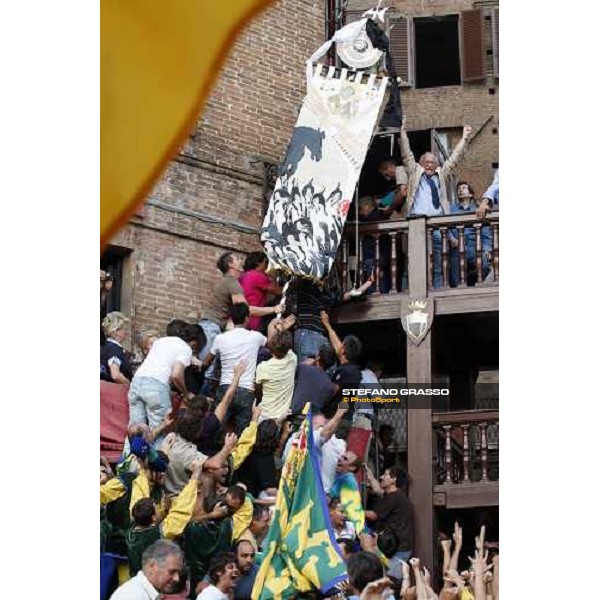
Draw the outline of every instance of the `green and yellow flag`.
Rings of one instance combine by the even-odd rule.
[[[347,571],[331,527],[326,497],[323,488],[316,449],[313,440],[310,411],[302,424],[298,438],[294,442],[283,469],[272,522],[264,543],[264,558],[256,578],[252,593],[252,600],[283,600],[299,593],[317,589],[324,593],[343,581],[347,580]]]

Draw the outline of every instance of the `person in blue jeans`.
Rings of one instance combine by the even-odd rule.
[[[332,289],[322,281],[315,282],[299,278],[290,291],[290,295],[296,295],[296,314],[298,327],[294,333],[294,351],[298,358],[298,365],[308,358],[316,358],[322,345],[330,343],[322,322],[320,315],[321,311],[330,312],[334,307],[366,292],[373,283],[370,278],[357,289],[346,292]]]
[[[464,241],[466,264],[466,284],[472,286],[477,282],[476,261],[476,231],[474,227],[464,227]],[[468,182],[461,181],[457,185],[457,191],[458,203],[451,205],[451,214],[471,214],[476,213],[477,207],[474,198],[474,190]],[[458,230],[454,228],[448,232],[448,239],[450,246],[450,275],[449,282],[451,287],[456,287],[460,282],[460,271],[459,238]],[[489,273],[492,244],[492,232],[490,226],[484,226],[481,230],[482,258],[482,276],[484,280]]]

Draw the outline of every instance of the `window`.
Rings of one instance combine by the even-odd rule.
[[[108,246],[104,253],[102,254],[100,264],[100,269],[105,271],[111,275],[113,280],[113,285],[108,296],[105,312],[118,311],[127,312],[127,305],[126,294],[124,288],[124,282],[126,279],[123,274],[127,272],[127,258],[131,251],[128,249],[116,246]]]
[[[424,88],[454,85],[460,85],[461,77],[458,30],[458,15],[451,15],[442,17],[414,18],[415,64],[415,88]]]
[[[486,71],[491,71],[494,76],[498,77],[498,9],[487,10],[489,21],[484,20],[484,13],[482,9],[467,10],[459,14],[430,17],[401,17],[393,13],[388,13],[387,22],[387,30],[390,43],[390,51],[397,71],[406,87],[426,88],[461,84],[485,80]]]

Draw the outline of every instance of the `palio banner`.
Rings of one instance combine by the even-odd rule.
[[[388,78],[342,70],[339,78],[334,78],[335,68],[317,64],[308,82],[308,89],[285,157],[280,167],[274,190],[263,224],[261,238],[271,266],[292,274],[318,279],[327,275],[334,261],[341,239],[342,231],[369,145],[386,89]]]

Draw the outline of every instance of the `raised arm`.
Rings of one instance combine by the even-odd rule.
[[[233,433],[230,433],[225,436],[225,440],[223,448],[216,454],[205,461],[203,465],[203,469],[217,469],[221,467],[223,463],[231,453],[238,440],[237,436]]]
[[[481,527],[480,535],[475,538],[476,549],[475,552],[475,559],[471,559],[474,573],[474,585],[473,583],[474,600],[487,600],[485,578],[485,574],[488,552],[484,551],[485,531],[485,526]]]
[[[347,413],[349,409],[347,408],[338,408],[336,412],[332,418],[326,423],[320,431],[320,436],[323,444],[328,441],[335,432],[345,413]]]
[[[454,529],[453,537],[454,543],[454,549],[450,561],[449,569],[456,571],[458,570],[458,563],[463,541],[462,534],[462,529],[457,522],[455,522]]]
[[[342,342],[331,325],[330,321],[329,316],[324,310],[320,312],[321,321],[325,329],[326,330],[332,346],[339,360],[341,358],[343,346]]]
[[[150,497],[150,482],[147,467],[143,462],[138,459],[139,467],[139,471],[137,476],[133,482],[129,508],[131,516],[134,505],[141,499]]]
[[[166,415],[162,423],[155,429],[151,431],[151,436],[152,440],[157,438],[166,432],[171,428],[176,418],[173,415],[173,409],[170,409]],[[184,400],[185,403],[185,397]]]
[[[275,454],[276,457],[281,458],[287,442],[291,434],[292,430],[292,423],[286,419],[282,425],[281,432],[277,448]]]
[[[181,534],[192,517],[198,493],[198,486],[202,471],[202,467],[198,462],[194,467],[190,480],[173,502],[167,515],[161,524],[162,536],[167,539],[172,539]]]
[[[275,314],[282,313],[285,309],[285,303],[281,303],[277,305],[272,307],[265,307],[249,306],[249,312],[250,316],[262,316]],[[243,294],[232,294],[231,299],[233,304],[243,303],[247,304],[247,300]]]
[[[373,492],[378,496],[383,496],[384,492],[376,478],[370,469],[366,464],[365,467],[365,471],[368,482],[370,485]]]
[[[370,288],[373,283],[372,275],[370,275],[361,286],[357,290],[353,290],[346,292],[342,295],[342,301],[345,302],[351,299],[354,295],[361,294]]]
[[[236,471],[250,454],[256,441],[258,421],[261,411],[260,407],[253,403],[252,412],[252,417],[251,421],[241,434],[239,440],[231,452],[233,459],[233,470]]]
[[[278,331],[284,331],[290,329],[295,324],[296,320],[295,315],[289,315],[283,319],[277,318],[271,320],[268,326],[267,333],[267,345],[271,345],[270,344],[273,338]]]
[[[402,122],[400,133],[400,137],[399,141],[401,156],[404,165],[410,173],[414,171],[417,165],[412,151],[410,145],[406,129],[406,118],[404,115]]]
[[[463,134],[458,144],[457,144],[448,160],[444,164],[442,168],[442,174],[446,177],[454,170],[465,152],[469,137],[472,131],[472,127],[466,124],[463,129]]]
[[[499,557],[497,554],[493,559],[493,573],[492,592],[492,596],[493,600],[499,600]]]
[[[214,413],[215,417],[222,423],[224,422],[228,409],[235,396],[241,376],[245,372],[248,363],[247,360],[241,360],[234,368],[232,381],[218,406],[215,408]]]

